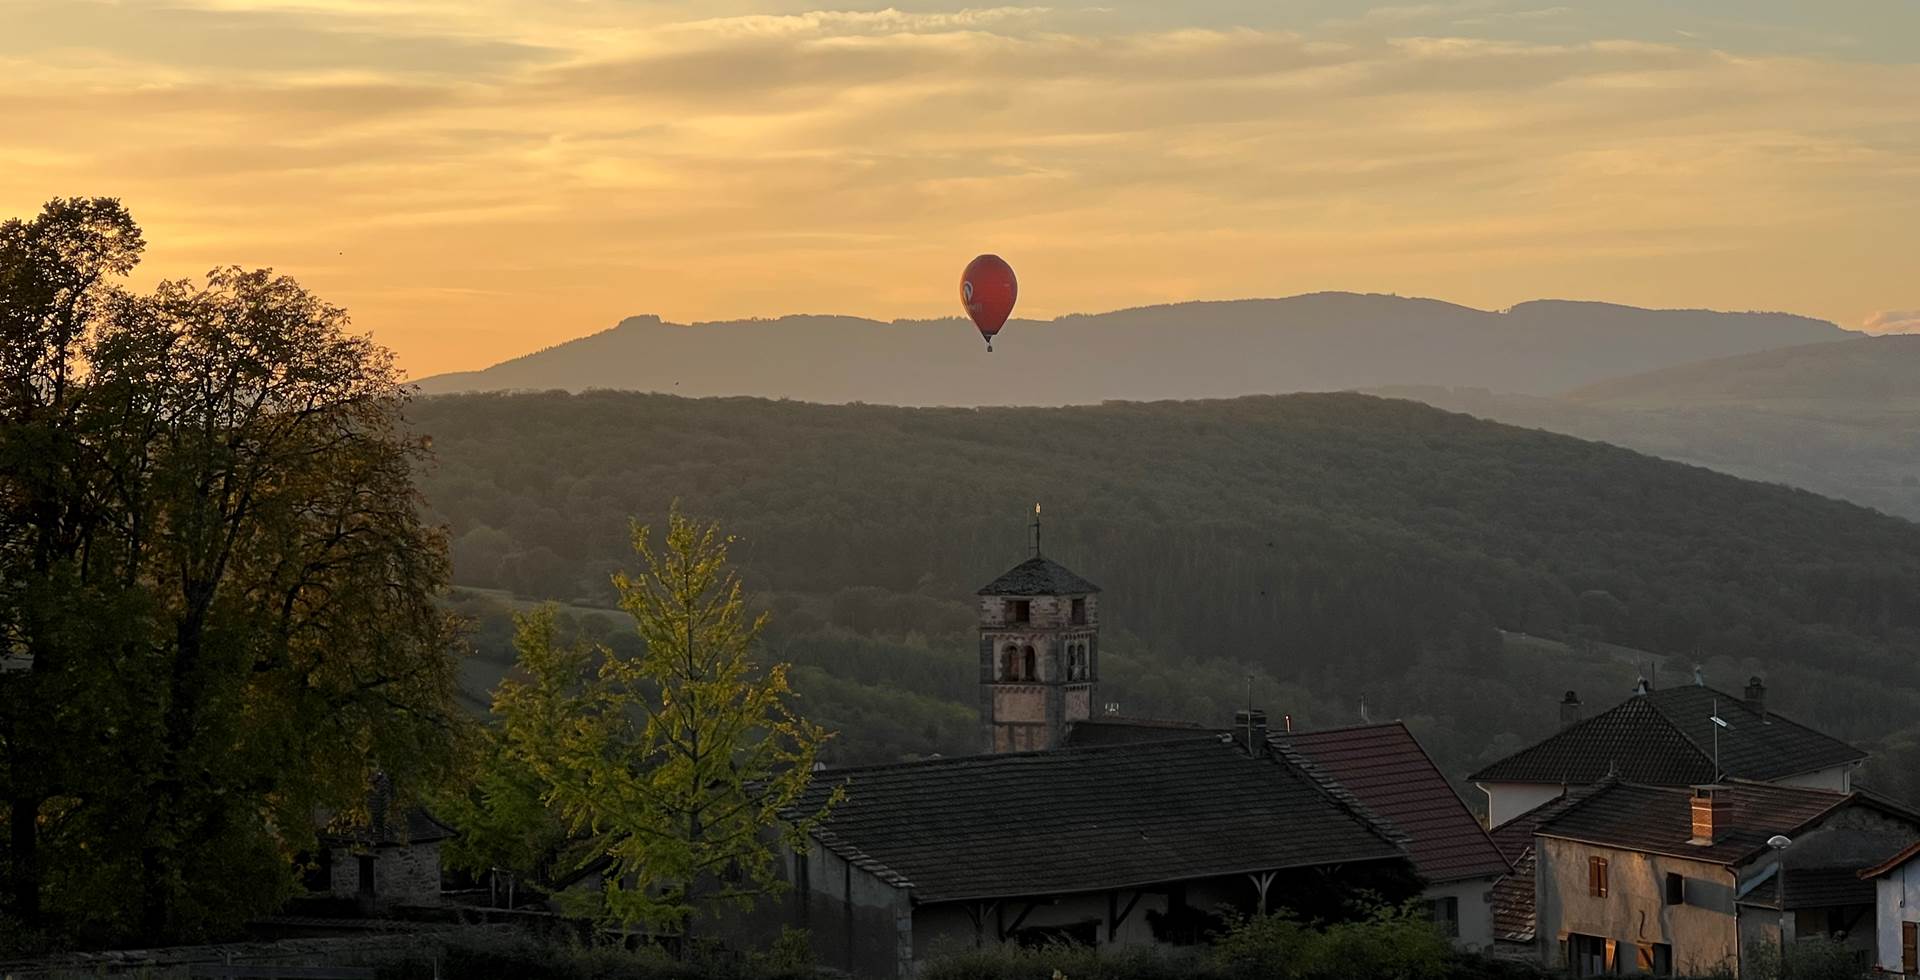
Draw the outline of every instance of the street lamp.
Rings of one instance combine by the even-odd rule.
[[[1779,914],[1779,976],[1784,980],[1788,972],[1785,944],[1786,911],[1784,898],[1785,864],[1785,850],[1791,846],[1792,840],[1786,836],[1776,834],[1767,840],[1767,846],[1777,852],[1775,873],[1776,877],[1776,897]]]

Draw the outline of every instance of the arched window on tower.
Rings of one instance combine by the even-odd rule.
[[[1024,680],[1037,680],[1037,661],[1035,648],[1031,646],[1026,646],[1023,651],[1024,667]]]
[[[1019,666],[1019,651],[1016,645],[1010,644],[1004,648],[1000,674],[1000,679],[1004,681],[1019,680],[1018,670]]]

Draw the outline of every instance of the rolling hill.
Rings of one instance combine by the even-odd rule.
[[[1585,386],[1558,397],[1527,396],[1476,389],[1407,386],[1374,390],[1379,394],[1412,399],[1488,419],[1599,440],[1747,478],[1789,484],[1920,521],[1920,336],[1887,336],[1794,347],[1684,365]]]
[[[1537,301],[1492,313],[1433,300],[1324,292],[1283,299],[1178,304],[1009,324],[991,356],[964,320],[886,322],[821,315],[679,326],[649,316],[480,371],[425,378],[423,392],[617,389],[699,396],[744,395],[822,402],[915,405],[1065,405],[1114,400],[1188,399],[1406,384],[1465,385],[1540,395],[1686,362],[1856,336],[1824,321],[1784,314],[1646,310],[1600,303]]]
[[[1575,686],[1594,704],[1630,690],[1634,668],[1607,657],[1579,663],[1512,649],[1500,631],[1647,650],[1702,662],[1724,687],[1765,672],[1784,712],[1858,740],[1886,739],[1910,725],[1920,692],[1920,527],[1856,506],[1576,439],[1482,421],[1416,404],[1348,393],[1031,409],[922,409],[598,392],[427,397],[412,408],[416,428],[433,437],[439,461],[422,476],[430,507],[452,530],[459,583],[604,606],[609,572],[629,564],[628,518],[658,521],[672,501],[726,522],[749,586],[775,615],[771,648],[800,667],[800,688],[819,712],[855,733],[842,750],[860,757],[971,749],[971,590],[1023,556],[1026,514],[1045,501],[1047,552],[1105,587],[1101,694],[1143,714],[1220,718],[1241,698],[1250,671],[1270,709],[1324,724],[1353,719],[1363,698],[1377,717],[1405,717],[1457,773],[1551,729],[1555,697]],[[482,634],[504,636],[497,613]]]

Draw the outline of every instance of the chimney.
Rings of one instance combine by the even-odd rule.
[[[1581,721],[1581,711],[1582,703],[1578,698],[1576,692],[1568,689],[1559,705],[1559,714],[1560,726],[1563,730]]]
[[[1652,689],[1648,680],[1645,676],[1641,676],[1637,680],[1632,692],[1634,696],[1643,696],[1649,693]]]
[[[1266,712],[1258,709],[1243,709],[1235,711],[1234,724],[1236,738],[1244,740],[1251,736],[1251,743],[1248,747],[1249,754],[1257,755],[1266,752],[1269,730]]]
[[[1744,691],[1744,699],[1748,708],[1760,715],[1763,722],[1768,720],[1765,702],[1766,689],[1760,677],[1756,675],[1751,677]]]
[[[1727,787],[1719,785],[1695,786],[1691,803],[1691,823],[1692,837],[1688,844],[1699,846],[1709,846],[1714,843],[1717,835],[1724,835],[1729,828],[1731,804],[1726,795]]]

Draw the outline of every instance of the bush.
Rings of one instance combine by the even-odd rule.
[[[1202,957],[1192,952],[1158,947],[1138,947],[1102,953],[1082,946],[1057,945],[1032,948],[1002,946],[945,955],[927,961],[918,980],[1116,980],[1214,980]]]
[[[426,980],[435,976],[474,980],[808,980],[818,975],[807,950],[805,933],[790,930],[766,953],[725,959],[714,957],[682,963],[653,945],[631,948],[615,943],[586,944],[547,940],[524,932],[480,928],[456,932],[443,941],[436,952],[422,951],[380,968],[380,980]]]
[[[1783,964],[1781,947],[1777,943],[1759,942],[1748,945],[1743,960],[1742,975],[1754,980],[1859,980],[1872,976],[1872,971],[1861,963],[1853,952],[1842,943],[1825,939],[1812,939],[1787,944]]]
[[[1212,965],[1223,977],[1253,980],[1435,980],[1448,974],[1455,956],[1450,944],[1429,920],[1407,909],[1383,910],[1361,920],[1314,928],[1284,916],[1270,916],[1240,921],[1216,943],[1211,956]]]

